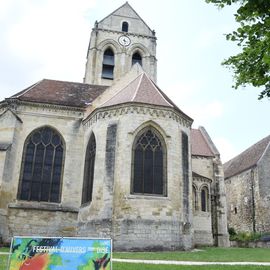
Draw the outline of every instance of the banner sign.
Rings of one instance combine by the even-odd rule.
[[[11,254],[9,260],[9,266],[8,270],[93,270],[111,270],[111,252],[112,250],[111,239],[98,239],[76,238],[52,238],[30,237],[13,237],[11,248]]]

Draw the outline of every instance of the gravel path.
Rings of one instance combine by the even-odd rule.
[[[205,262],[177,261],[157,260],[144,260],[124,259],[119,259],[113,258],[112,261],[115,262],[137,263],[150,264],[155,264],[174,265],[253,265],[270,266],[270,262]]]

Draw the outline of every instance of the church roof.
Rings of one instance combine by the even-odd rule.
[[[10,98],[16,99],[24,101],[53,104],[60,105],[85,108],[97,97],[104,92],[107,86],[93,85],[88,84],[71,82],[54,80],[43,79],[39,82],[14,95]]]
[[[224,171],[225,179],[231,177],[251,168],[255,166],[263,154],[270,142],[270,135],[269,135],[253,145],[237,156],[227,162],[223,165],[224,169]]]
[[[110,99],[99,107],[104,107],[116,105],[130,102],[148,104],[163,106],[173,108],[175,106],[171,100],[167,97],[164,94],[151,80],[147,75],[143,72],[131,82],[126,85],[122,90],[118,92]]]
[[[217,150],[214,145],[209,136],[206,132],[204,128],[200,127],[199,129],[191,129],[191,154],[194,156],[215,157],[215,154],[219,154]]]

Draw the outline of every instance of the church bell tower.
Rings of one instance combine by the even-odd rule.
[[[156,82],[157,71],[156,48],[156,38],[154,30],[151,30],[131,6],[126,1],[126,3],[99,22],[96,21],[91,33],[90,41],[87,54],[87,60],[85,72],[84,83],[102,85],[111,85],[115,79],[116,80],[130,70],[133,64],[139,63],[152,80]]]

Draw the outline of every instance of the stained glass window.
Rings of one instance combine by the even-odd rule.
[[[92,201],[93,184],[94,176],[95,157],[96,153],[96,141],[93,132],[88,143],[87,149],[86,152],[85,164],[84,173],[84,179],[82,195],[82,204],[84,204]]]
[[[25,141],[22,163],[22,169],[18,195],[18,199],[22,200],[35,201],[60,202],[61,186],[61,181],[63,169],[64,155],[64,148],[63,141],[59,133],[48,127],[43,127],[32,132]]]
[[[209,210],[209,194],[208,189],[207,187],[203,187],[201,191],[201,211],[206,212],[210,211]]]
[[[166,161],[166,155],[165,146],[162,139],[161,135],[156,131],[152,128],[148,128],[143,131],[135,140],[133,148],[133,185],[132,192],[139,194],[147,194],[166,195],[166,183],[165,179],[166,171],[165,165]]]

